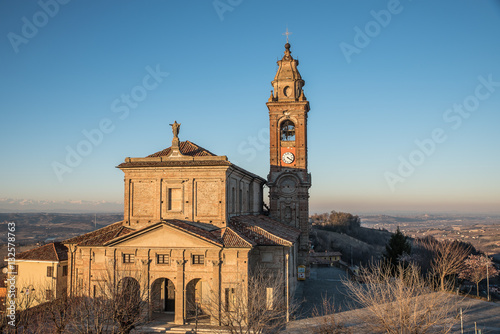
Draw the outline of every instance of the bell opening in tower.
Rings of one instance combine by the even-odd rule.
[[[289,120],[285,120],[281,125],[281,141],[295,141],[295,126],[293,122]]]

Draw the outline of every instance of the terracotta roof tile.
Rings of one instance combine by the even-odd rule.
[[[155,225],[160,224],[165,224],[194,235],[220,246],[232,248],[245,248],[252,247],[256,245],[277,245],[290,246],[296,241],[300,234],[299,230],[281,223],[266,216],[260,215],[257,216],[251,215],[232,217],[227,227],[222,229],[213,225],[174,219],[163,220],[155,224],[149,225],[141,229],[136,230],[123,226],[123,222],[118,222],[92,232],[66,240],[64,244],[76,244],[82,246],[104,246],[115,239],[125,236],[143,232]]]
[[[99,229],[64,241],[65,244],[77,244],[83,246],[97,246],[102,245],[108,241],[121,236],[125,235],[134,231],[134,230],[123,226],[123,222],[121,221]]]
[[[58,241],[54,243],[50,243],[43,246],[39,247],[17,254],[16,260],[29,260],[52,261],[66,261],[68,258],[68,248]]]
[[[242,234],[233,229],[233,228],[228,227],[226,228],[218,231],[223,231],[223,237],[222,235],[223,242],[225,247],[232,248],[250,248],[256,245],[257,244]]]
[[[243,216],[236,216],[231,218],[230,222],[230,226],[258,245],[276,245],[291,246],[296,241],[300,234],[300,230],[286,225],[267,216],[261,215],[253,216],[255,215],[247,215]]]
[[[233,248],[250,248],[256,245],[256,243],[235,229],[228,227],[222,229],[214,225],[206,223],[202,223],[173,219],[169,219],[167,220],[163,220],[135,231],[129,236],[133,237],[133,234],[140,234],[149,229],[161,224],[165,224],[213,243],[219,246]]]
[[[216,155],[205,149],[189,141],[184,141],[179,143],[179,149],[182,154],[188,156],[216,156]],[[168,148],[150,155],[146,157],[156,157],[167,156],[170,152],[171,148],[169,146]]]

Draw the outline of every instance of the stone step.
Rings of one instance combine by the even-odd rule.
[[[195,333],[193,326],[166,327],[160,326],[154,327],[141,327],[136,329],[135,333],[147,334],[152,333],[170,333],[174,334],[177,333],[188,334],[201,333],[205,334],[212,333],[219,333],[219,331],[212,328],[198,328]]]

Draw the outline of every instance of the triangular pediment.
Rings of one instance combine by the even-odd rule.
[[[188,232],[165,223],[159,223],[152,226],[132,233],[126,236],[111,241],[107,246],[123,246],[141,248],[159,248],[163,247],[170,248],[196,248],[221,247],[215,243],[207,240],[193,233]]]

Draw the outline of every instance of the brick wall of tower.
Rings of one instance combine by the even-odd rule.
[[[299,260],[300,264],[306,263],[306,258],[309,247],[309,189],[311,185],[311,179],[307,169],[307,113],[309,109],[308,101],[292,101],[290,102],[272,102],[266,103],[269,109],[270,129],[270,172],[268,176],[268,185],[270,189],[270,215],[274,218],[302,230],[299,242]],[[295,141],[281,141],[280,124],[286,120],[291,120],[295,126]],[[287,164],[282,161],[282,154],[287,151],[294,152],[295,160],[292,164]],[[284,189],[289,183],[296,188]]]

